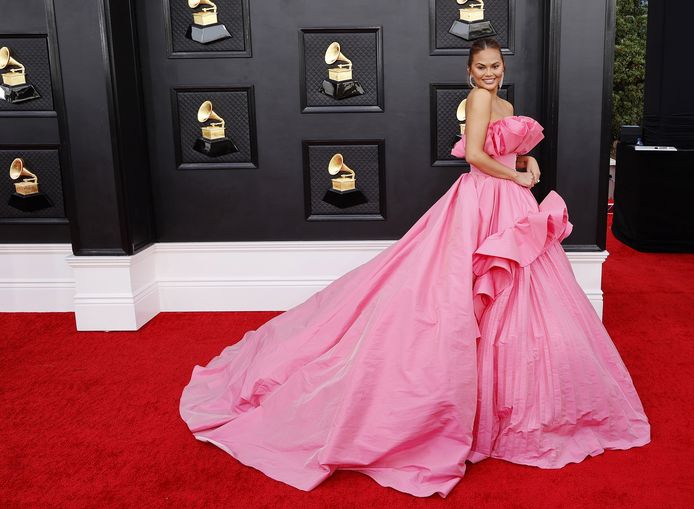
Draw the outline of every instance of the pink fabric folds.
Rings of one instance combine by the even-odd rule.
[[[271,477],[306,491],[312,489],[338,469],[356,470],[370,476],[380,484],[422,497],[437,493],[444,498],[463,476],[471,446],[477,394],[475,360],[478,331],[471,300],[472,276],[472,252],[476,244],[478,195],[469,175],[460,176],[445,194],[398,241],[366,263],[350,271],[302,303],[249,332],[204,366],[196,366],[180,400],[180,413],[197,439],[215,444],[245,464],[254,467]]]
[[[543,128],[536,120],[526,116],[509,116],[490,122],[488,126],[487,135],[483,149],[489,155],[493,157],[511,153],[520,154],[525,154],[538,144],[544,137]],[[451,153],[458,158],[465,158],[466,137],[464,135],[454,146]]]

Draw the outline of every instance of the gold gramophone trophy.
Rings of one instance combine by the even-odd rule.
[[[330,175],[337,175],[344,171],[344,173],[335,178],[331,179],[332,187],[327,190],[322,200],[340,208],[345,208],[368,202],[367,198],[360,190],[356,189],[356,185],[355,172],[344,163],[343,156],[338,153],[332,156],[328,165],[328,171]]]
[[[230,138],[226,137],[225,130],[225,123],[224,119],[215,113],[211,101],[207,100],[200,105],[197,114],[197,122],[204,123],[211,119],[213,121],[208,124],[201,127],[201,137],[197,138],[192,149],[211,157],[215,157],[227,154],[238,152],[238,148]]]
[[[193,23],[189,28],[186,34],[187,37],[202,44],[206,44],[232,37],[223,23],[219,23],[217,14],[218,10],[217,5],[210,0],[188,0],[188,5],[191,9],[195,9],[202,5],[207,6],[193,12]]]
[[[339,42],[333,42],[328,47],[325,54],[325,63],[329,65],[337,63],[337,67],[332,67],[328,69],[328,79],[324,80],[320,91],[325,94],[339,100],[355,96],[365,94],[364,89],[358,81],[354,80],[352,74],[353,66],[351,61],[341,53],[341,48]]]
[[[15,189],[15,193],[11,194],[8,204],[13,207],[25,212],[31,212],[50,207],[54,205],[45,194],[39,192],[38,177],[24,166],[24,161],[20,158],[15,158],[10,165],[9,173],[12,180],[22,179],[14,183]]]
[[[466,120],[466,116],[465,109],[467,98],[464,98],[459,104],[456,113],[456,117],[459,122],[460,133],[456,135],[456,141],[462,138],[465,132]]]
[[[2,74],[2,84],[0,84],[0,98],[11,103],[20,103],[41,97],[40,96],[34,86],[26,82],[26,70],[24,65],[12,58],[8,47],[2,47],[0,50],[0,71],[12,66]]]
[[[459,20],[455,20],[448,32],[465,40],[469,41],[485,37],[490,37],[497,34],[490,21],[484,19],[484,0],[456,0],[458,4],[462,6],[459,10]]]

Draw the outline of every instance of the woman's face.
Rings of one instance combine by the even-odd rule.
[[[479,87],[487,89],[491,91],[496,91],[499,85],[504,70],[504,66],[502,61],[500,52],[496,49],[488,48],[478,52],[473,58],[472,66],[468,70],[472,77],[473,82]]]

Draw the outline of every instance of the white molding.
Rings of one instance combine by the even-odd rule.
[[[602,267],[603,264],[609,255],[608,251],[604,250],[599,252],[569,252],[567,255],[571,263],[572,268],[577,281],[588,297],[601,320],[603,316]]]
[[[157,243],[159,292],[162,311],[223,311],[286,310],[302,302],[311,295],[350,270],[367,261],[395,242],[391,240],[374,241],[241,242],[225,243]]]
[[[72,256],[69,245],[0,245],[0,311],[75,311],[78,330],[136,330],[160,311],[238,311],[261,310],[283,311],[298,304],[342,275],[372,258],[395,242],[391,240],[358,241],[158,243],[133,256]],[[607,252],[567,252],[575,276],[601,318],[604,294],[601,289],[602,265],[608,256]]]
[[[73,268],[76,286],[74,297],[74,305],[77,329],[82,331],[91,330],[137,330],[160,311],[158,289],[156,277],[156,253],[155,246],[151,246],[132,256],[67,256],[66,263]]]
[[[72,253],[70,244],[0,244],[0,311],[9,312],[23,312],[27,311],[46,312],[65,312],[74,310],[73,297],[75,290],[74,276],[71,269],[65,262],[65,258]]]

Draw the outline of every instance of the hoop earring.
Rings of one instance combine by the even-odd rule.
[[[473,82],[472,77],[473,76],[469,75],[469,80],[468,80],[471,87],[472,88],[477,88],[477,85]]]
[[[498,90],[502,90],[501,89],[503,85],[504,74],[503,72],[499,83]]]

